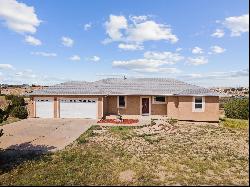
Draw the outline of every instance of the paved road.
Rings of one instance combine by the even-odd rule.
[[[92,125],[96,123],[96,120],[80,119],[36,119],[28,119],[9,124],[2,126],[4,134],[0,139],[0,148],[4,149],[25,150],[37,150],[45,152],[61,150],[78,138],[81,134],[91,127]]]

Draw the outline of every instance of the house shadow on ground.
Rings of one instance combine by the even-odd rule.
[[[11,170],[27,161],[38,160],[42,158],[45,154],[50,154],[50,151],[56,148],[57,147],[52,146],[40,145],[33,145],[29,142],[27,142],[20,144],[12,145],[6,149],[0,149],[0,174],[2,174]]]

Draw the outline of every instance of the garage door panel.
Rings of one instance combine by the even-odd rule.
[[[36,117],[43,118],[53,118],[54,116],[54,109],[53,105],[54,107],[53,99],[38,99],[34,100],[36,101]]]
[[[95,99],[63,99],[61,100],[60,101],[60,117],[63,118],[87,118],[96,119],[97,117],[97,100]]]

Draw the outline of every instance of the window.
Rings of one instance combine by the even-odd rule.
[[[203,112],[204,110],[204,104],[205,106],[204,99],[205,101],[204,97],[194,97],[193,106],[193,111],[196,112]]]
[[[125,108],[126,106],[126,97],[124,96],[118,96],[118,108]]]
[[[154,96],[153,99],[153,104],[162,104],[166,103],[166,97],[164,96]]]

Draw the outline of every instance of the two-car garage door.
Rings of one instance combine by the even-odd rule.
[[[97,117],[97,100],[93,99],[64,99],[60,100],[60,118],[87,118],[96,119]]]
[[[58,117],[63,118],[88,118],[95,119],[97,118],[98,104],[97,99],[85,99],[87,98],[79,99],[72,99],[66,98],[64,99],[60,99],[59,102],[58,106],[54,105],[53,99],[36,99],[36,117],[45,118],[53,118],[54,116],[54,106],[57,107],[58,113]]]

